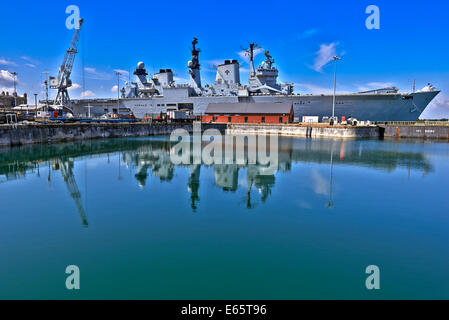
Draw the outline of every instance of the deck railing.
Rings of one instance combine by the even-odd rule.
[[[378,125],[397,126],[449,126],[449,121],[429,121],[423,120],[415,122],[411,121],[399,121],[381,122],[377,122]]]

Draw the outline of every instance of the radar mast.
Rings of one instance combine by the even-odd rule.
[[[189,72],[190,76],[190,83],[197,93],[201,92],[201,80],[200,71],[199,54],[201,50],[195,46],[198,44],[198,39],[194,36],[192,43],[192,47],[191,51],[192,57],[190,61],[188,63]]]

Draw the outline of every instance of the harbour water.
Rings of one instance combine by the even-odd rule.
[[[167,137],[100,140],[0,149],[0,298],[75,299],[429,299],[449,299],[449,146],[447,142],[402,141],[370,139],[351,140],[329,139],[279,138],[279,167],[274,175],[261,175],[257,165],[175,166],[169,159],[170,142]],[[365,268],[374,264],[380,268],[380,290],[367,290]],[[77,265],[80,270],[80,290],[66,290],[67,265]]]

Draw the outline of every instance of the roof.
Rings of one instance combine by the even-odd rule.
[[[207,114],[289,114],[292,109],[292,103],[286,103],[280,102],[278,103],[210,103],[207,108],[205,112]]]

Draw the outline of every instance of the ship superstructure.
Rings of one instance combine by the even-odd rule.
[[[246,53],[249,59],[250,66],[248,84],[244,85],[240,80],[240,63],[234,59],[225,60],[222,64],[216,66],[216,78],[212,85],[203,85],[201,79],[200,49],[198,47],[198,38],[192,40],[191,57],[187,64],[190,78],[188,84],[175,84],[174,75],[172,69],[162,69],[153,75],[148,75],[143,62],[139,62],[134,72],[136,78],[135,82],[128,83],[121,89],[120,110],[122,107],[132,111],[136,117],[143,118],[147,115],[158,114],[172,110],[189,110],[198,115],[202,115],[210,103],[217,103],[288,102],[293,105],[295,117],[301,119],[302,116],[317,116],[321,117],[331,116],[333,96],[324,94],[295,94],[293,83],[278,83],[278,70],[275,65],[275,61],[270,52],[265,50],[265,58],[256,69],[255,64],[255,50],[260,50],[256,43],[250,43]],[[394,87],[350,94],[336,94],[335,116],[355,117],[360,120],[383,121],[416,121],[424,110],[439,92],[430,84],[421,90],[410,93],[400,93],[398,88]],[[85,115],[88,105],[93,114],[98,115],[116,110],[117,106],[117,99],[88,99],[75,101],[72,106],[76,114]]]

